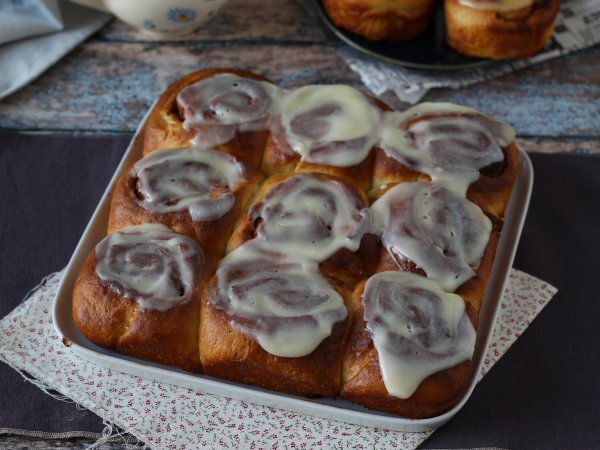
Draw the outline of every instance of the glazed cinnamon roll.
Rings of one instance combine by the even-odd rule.
[[[262,165],[263,172],[269,174],[294,171],[304,172],[308,171],[326,173],[337,176],[361,189],[366,189],[370,183],[372,149],[376,143],[381,111],[380,106],[352,87],[341,85],[310,85],[291,91],[281,97],[278,116],[273,120],[272,133],[266,147]]]
[[[371,40],[404,41],[420,35],[428,26],[435,6],[435,0],[323,0],[323,5],[331,20],[338,26]]]
[[[215,276],[206,291],[202,307],[201,326],[201,358],[205,373],[224,378],[300,395],[335,395],[339,390],[341,379],[341,359],[344,340],[350,323],[346,305],[351,296],[342,283],[320,274],[317,263],[288,255],[267,252],[253,241],[249,241],[226,256],[221,262]]]
[[[370,212],[362,195],[338,178],[316,173],[304,173],[292,175],[277,175],[267,179],[246,213],[236,226],[228,245],[228,252],[251,240],[259,247],[269,252],[280,253],[317,262],[324,274],[341,280],[348,284],[353,284],[370,273],[376,261],[376,239],[373,233]]]
[[[377,197],[391,185],[399,182],[432,180],[468,198],[488,213],[502,219],[518,170],[517,148],[514,143],[514,130],[506,124],[468,107],[445,103],[423,103],[400,113],[387,113],[382,126],[380,146],[376,148],[373,175],[373,189],[372,196]]]
[[[98,244],[88,257],[76,280],[73,295],[73,318],[80,331],[92,342],[103,347],[113,348],[122,353],[153,361],[172,365],[195,372],[200,371],[198,336],[200,308],[200,289],[210,272],[202,250],[196,242],[189,238],[173,233],[165,225],[147,224],[128,228],[109,235]]]
[[[213,150],[193,147],[182,149],[164,149],[151,153],[136,163],[118,182],[112,200],[108,231],[109,233],[128,226],[146,223],[163,223],[176,232],[193,238],[213,256],[222,255],[225,243],[228,238],[235,220],[256,190],[261,177],[257,172],[246,168],[233,156]]]
[[[457,295],[444,292],[437,283],[415,274],[395,271],[379,273],[358,285],[353,296],[354,322],[349,338],[349,343],[344,357],[342,397],[371,408],[415,418],[429,417],[443,413],[454,405],[466,387],[469,377],[470,361],[475,347],[475,330],[468,317],[463,300]]]
[[[553,32],[555,20],[559,10],[559,0],[445,0],[446,37],[449,44],[461,53],[471,56],[499,59],[525,58],[533,55],[543,48],[549,41]]]
[[[189,74],[171,85],[161,96],[149,116],[144,135],[144,154],[163,148],[187,147],[191,145],[213,148],[231,154],[244,163],[257,168],[261,160],[270,124],[273,102],[279,94],[279,89],[264,78],[250,72],[231,69],[206,69]]]

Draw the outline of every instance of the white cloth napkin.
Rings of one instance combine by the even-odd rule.
[[[0,5],[0,43],[10,41],[0,45],[0,100],[22,87],[37,77],[80,43],[104,25],[112,16],[66,1],[60,2],[60,9],[55,1],[7,0],[1,0]],[[47,34],[50,30],[54,33]]]
[[[332,420],[320,419],[279,409],[257,405],[145,379],[100,367],[77,356],[63,345],[53,326],[52,317],[52,305],[62,273],[58,273],[51,276],[20,305],[0,322],[0,360],[36,378],[35,384],[42,388],[53,389],[145,442],[152,448],[300,448],[303,444],[310,448],[341,448],[414,449],[429,437],[433,431],[410,433],[353,425]],[[556,288],[523,272],[512,270],[499,315],[479,379],[483,377],[517,339],[556,293]]]
[[[63,28],[63,24],[58,3],[58,0],[0,0],[0,44],[20,39],[26,37],[59,30]]]

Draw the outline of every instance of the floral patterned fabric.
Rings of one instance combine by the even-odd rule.
[[[51,276],[20,305],[0,322],[0,359],[15,368],[26,371],[47,386],[59,392],[137,437],[153,448],[188,449],[203,447],[254,448],[343,448],[414,449],[433,432],[408,433],[353,425],[329,420],[321,419],[208,394],[193,390],[148,380],[100,367],[77,356],[63,345],[53,326],[52,305],[62,273],[56,273]],[[523,332],[556,292],[554,287],[527,274],[513,270],[503,299],[499,316],[479,379],[481,379]]]

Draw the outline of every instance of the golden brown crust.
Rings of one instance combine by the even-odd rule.
[[[176,233],[190,237],[198,242],[204,250],[215,258],[223,255],[225,244],[229,238],[234,223],[258,188],[262,177],[256,170],[245,170],[243,177],[232,192],[235,197],[235,202],[230,211],[219,219],[207,221],[193,221],[187,209],[181,211],[165,213],[152,212],[144,208],[138,196],[136,185],[137,181],[130,169],[119,180],[113,193],[111,204],[108,229],[109,234],[129,226],[147,223],[160,223],[167,226]]]
[[[552,35],[554,24],[559,8],[559,0],[543,0],[534,2],[532,6],[505,13],[499,13],[495,11],[477,9],[463,4],[458,0],[445,0],[446,37],[449,44],[459,52],[471,56],[498,59],[526,58],[536,53],[546,45]]]
[[[172,83],[160,97],[154,106],[147,120],[144,135],[144,155],[161,148],[177,148],[190,146],[190,141],[197,133],[192,130],[183,129],[183,118],[177,104],[177,96],[182,89],[199,81],[223,73],[228,73],[260,81],[268,81],[266,78],[248,71],[229,68],[210,68],[188,74]],[[268,131],[250,131],[239,133],[230,141],[214,148],[233,155],[250,167],[259,167],[268,134]]]
[[[351,321],[350,315],[343,321],[334,325],[332,332],[313,352],[306,356],[297,358],[278,357],[263,350],[255,340],[232,326],[230,317],[225,312],[214,307],[209,301],[209,296],[214,295],[217,281],[216,276],[205,291],[202,299],[200,330],[200,355],[204,371],[207,374],[230,380],[259,386],[293,394],[309,396],[335,396],[339,391],[341,380],[341,365],[343,348]],[[329,284],[344,298],[344,302],[348,307],[350,300],[350,292],[339,282],[329,278]]]
[[[436,1],[429,0],[323,0],[323,5],[328,15],[336,25],[371,40],[402,41],[408,40],[421,34],[428,27]]]
[[[87,339],[100,346],[114,349],[119,352],[151,361],[175,366],[193,372],[200,372],[198,339],[200,298],[199,284],[195,286],[189,301],[171,308],[166,311],[141,310],[137,302],[117,293],[109,284],[101,280],[96,272],[96,256],[93,250],[86,260],[76,280],[73,295],[73,318],[76,325]]]

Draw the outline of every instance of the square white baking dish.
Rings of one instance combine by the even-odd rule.
[[[58,333],[74,353],[103,367],[145,378],[248,402],[287,410],[307,415],[361,425],[399,431],[422,431],[436,428],[446,423],[463,407],[475,387],[477,376],[481,369],[513,261],[529,203],[533,181],[533,171],[530,159],[525,152],[519,151],[520,171],[505,216],[505,222],[480,315],[479,327],[473,360],[470,384],[458,404],[446,413],[432,418],[414,420],[371,410],[341,399],[323,398],[311,399],[294,396],[187,372],[176,368],[131,357],[94,345],[83,336],[74,324],[71,313],[73,286],[79,270],[88,254],[106,234],[110,205],[111,194],[116,183],[125,170],[142,156],[142,132],[146,120],[145,118],[126,151],[78,244],[59,287],[53,310],[54,323]]]

